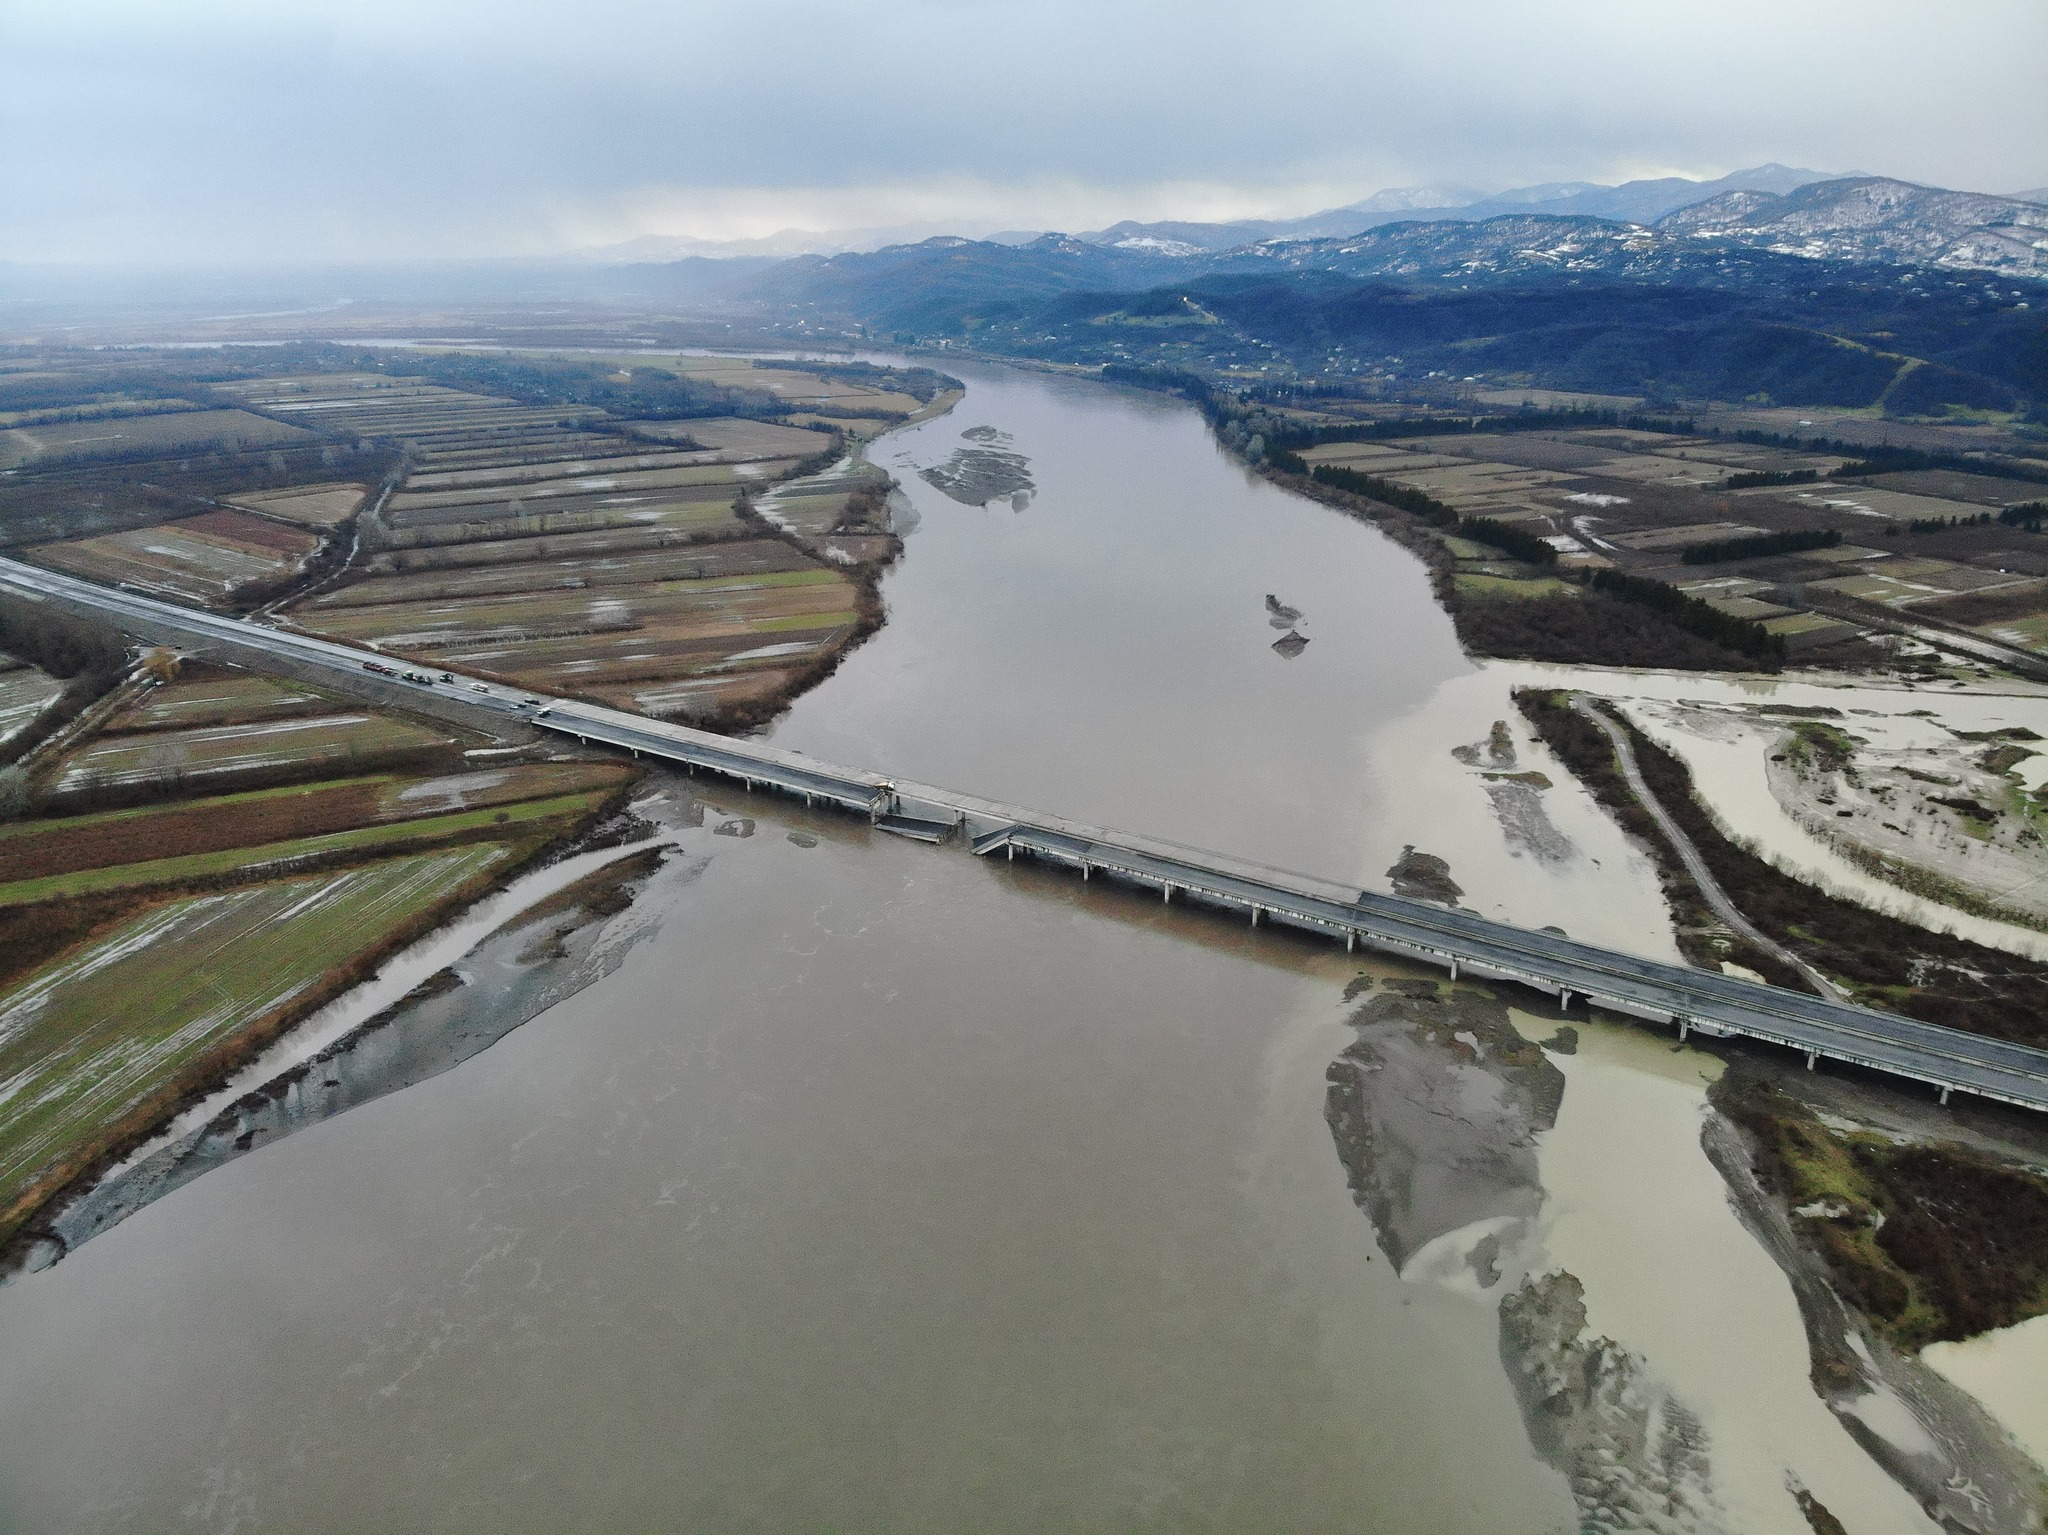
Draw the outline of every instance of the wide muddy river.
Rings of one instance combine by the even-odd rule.
[[[1537,1137],[1540,1213],[1446,1236],[1396,1270],[1351,1193],[1325,1114],[1325,1071],[1355,1037],[1342,991],[1361,968],[1339,950],[1040,869],[914,844],[777,801],[704,788],[713,810],[635,903],[636,941],[613,972],[456,1069],[262,1148],[177,1190],[0,1295],[0,1525],[10,1530],[1175,1530],[1566,1531],[1580,1526],[1572,1485],[1533,1445],[1503,1358],[1499,1300],[1525,1273],[1567,1268],[1583,1284],[1590,1327],[1638,1359],[1636,1390],[1699,1454],[1657,1527],[1805,1532],[1788,1485],[1807,1486],[1856,1532],[1934,1528],[1814,1395],[1791,1286],[1737,1220],[1698,1139],[1711,1060],[1646,1032],[1581,1023],[1554,1128]],[[1519,727],[1506,696],[1525,669],[1467,662],[1416,560],[1369,527],[1271,488],[1228,461],[1190,408],[1038,374],[968,367],[962,404],[871,449],[905,484],[907,553],[884,583],[890,623],[773,730],[781,746],[1379,887],[1406,844],[1445,858],[1472,909],[1673,958],[1669,920],[1646,864]],[[1036,493],[968,506],[918,476],[978,444],[1022,457]],[[1487,737],[1500,718],[1520,770],[1548,768],[1555,788],[1512,782]],[[1904,1411],[1873,1397],[1874,1433]]]

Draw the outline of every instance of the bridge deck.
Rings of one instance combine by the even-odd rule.
[[[1159,888],[1167,899],[1191,899],[1451,968],[1513,981],[1689,1031],[1752,1037],[1804,1052],[1931,1084],[2048,1112],[2048,1052],[1699,969],[1662,963],[1404,898],[1376,893],[1218,853],[1086,825],[963,793],[822,763],[798,752],[712,734],[582,702],[554,698],[531,714],[511,690],[432,689],[443,707],[460,705],[569,736],[859,813],[894,830],[936,840],[963,826],[977,855],[1018,853]],[[177,606],[0,559],[0,587],[96,611],[157,640],[225,646],[248,654],[323,668],[337,685],[367,687],[363,665],[377,653]]]
[[[975,839],[974,852],[984,856],[1012,848],[1085,871],[1112,875],[1158,887],[1167,895],[1245,910],[1254,918],[1309,929],[1467,973],[1507,979],[1646,1019],[1715,1035],[1741,1035],[1929,1083],[1944,1090],[1962,1090],[2037,1110],[2048,1110],[2048,1052],[1702,970],[1649,960],[1403,898],[1361,892],[1335,900],[1278,871],[1258,878],[1095,838],[1018,823]]]

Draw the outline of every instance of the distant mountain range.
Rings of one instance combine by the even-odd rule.
[[[2012,276],[2048,276],[2048,188],[2008,197],[1942,190],[1880,177],[1843,176],[1769,163],[1708,181],[1666,177],[1608,185],[1586,182],[1548,183],[1482,196],[1466,188],[1435,186],[1387,189],[1357,203],[1300,218],[1279,220],[1121,222],[1104,229],[1051,237],[1023,229],[989,234],[986,243],[1035,250],[1049,237],[1151,260],[1238,259],[1252,249],[1293,266],[1341,251],[1343,244],[1396,225],[1454,226],[1400,240],[1416,261],[1455,264],[1466,237],[1455,234],[1455,225],[1495,225],[1473,248],[1482,252],[1523,235],[1535,242],[1520,259],[1501,252],[1479,256],[1487,273],[1542,266],[1559,239],[1585,244],[1570,260],[1609,270],[1624,249],[1636,258],[1665,238],[1753,247],[1799,256],[1990,271]],[[600,265],[641,266],[692,259],[832,257],[908,247],[928,237],[960,240],[959,234],[928,225],[829,232],[790,230],[760,240],[724,241],[647,237],[581,254]],[[1521,222],[1532,218],[1600,221],[1608,229],[1574,225],[1572,231]],[[1386,275],[1413,275],[1397,260]],[[1304,244],[1316,250],[1282,251],[1279,246]]]
[[[1673,212],[1657,222],[1660,235],[1738,243],[1811,258],[1904,264],[2032,277],[2048,275],[2048,207],[2034,201],[1928,188],[1883,178],[1867,177],[1814,183],[1779,196],[1765,191],[1735,190]]]
[[[1614,186],[1585,182],[1540,184],[1486,196],[1464,189],[1434,187],[1389,189],[1361,202],[1295,219],[1209,223],[1173,222],[1141,223],[1127,221],[1077,238],[1093,243],[1179,255],[1226,250],[1263,240],[1339,238],[1423,214],[1432,219],[1475,221],[1516,213],[1572,214],[1633,222],[1650,222],[1670,212],[1735,190],[1785,194],[1807,184],[1835,179],[1828,173],[1769,164],[1703,182],[1677,177],[1637,180]]]
[[[1672,211],[1651,224],[1530,210],[1469,223],[1445,218],[1383,225],[1347,240],[1265,242],[1248,249],[1287,266],[1407,280],[1468,282],[1548,272],[1665,280],[1681,276],[1718,285],[1755,264],[1749,258],[1762,253],[1831,262],[1897,265],[2035,279],[2048,277],[2048,206],[2017,199],[1931,189],[1884,178],[1862,177],[1807,184],[1785,195],[1740,189]]]
[[[1266,239],[1339,237],[1423,213],[1436,217],[1475,219],[1534,209],[1641,221],[1729,190],[1789,191],[1810,182],[1829,179],[1829,173],[1792,169],[1772,164],[1705,181],[1673,177],[1608,186],[1584,181],[1523,187],[1489,196],[1471,188],[1438,186],[1387,189],[1356,203],[1298,218],[1277,220],[1125,222],[1076,237],[1094,243],[1172,254],[1226,249]],[[636,265],[684,258],[777,257],[865,252],[961,231],[935,223],[823,231],[791,228],[753,239],[711,240],[678,236],[649,236],[577,252],[577,260]],[[1021,246],[1039,237],[1044,230],[1005,230],[980,236],[996,243]]]
[[[2048,278],[2048,206],[2015,199],[1944,191],[1881,178],[1863,177],[1807,183],[1781,194],[1755,189],[1726,190],[1646,223],[1551,209],[1561,202],[1581,206],[1596,200],[1587,192],[1476,220],[1434,209],[1338,238],[1263,238],[1218,251],[1157,234],[1111,240],[1050,234],[1019,245],[945,237],[873,252],[800,257],[767,269],[734,296],[773,305],[805,305],[897,329],[953,329],[961,320],[1028,306],[1050,294],[1088,290],[1129,291],[1221,274],[1322,273],[1429,288],[1565,282],[1652,282],[1702,288],[1788,291],[1811,284],[1814,266],[1901,265],[1954,273],[1987,272],[2014,279]],[[1629,191],[1638,206],[1675,192]],[[1154,232],[1191,227],[1154,224]]]
[[[1879,407],[1902,415],[2029,408],[2048,399],[2048,205],[1944,191],[1868,176],[1802,184],[1785,193],[1737,187],[1643,223],[1548,209],[1563,198],[1480,219],[1428,208],[1339,238],[1262,238],[1217,252],[1152,234],[1109,241],[1051,234],[1017,245],[949,237],[877,251],[788,260],[731,289],[731,300],[902,340],[951,340],[980,350],[1078,363],[1252,369],[1281,361],[1301,374],[1379,372],[1399,378],[1493,376],[1603,392]],[[1673,193],[1638,189],[1644,203]]]
[[[575,251],[566,258],[569,262],[611,265],[640,265],[696,258],[716,260],[743,258],[785,259],[803,255],[830,255],[877,250],[891,245],[906,244],[954,232],[945,224],[929,223],[825,231],[791,228],[758,238],[715,240],[683,236],[644,235],[628,241]],[[992,238],[1015,244],[1036,237],[1037,231]]]

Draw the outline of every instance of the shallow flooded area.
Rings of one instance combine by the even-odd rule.
[[[1609,1340],[1631,1363],[1606,1402],[1622,1433],[1654,1402],[1673,1529],[1805,1532],[1795,1481],[1860,1531],[1934,1528],[1812,1393],[1791,1288],[1738,1220],[1700,1143],[1705,1057],[1649,1033],[1586,1023],[1522,1065],[1563,1090],[1512,1136],[1525,1178],[1505,1205],[1422,1199],[1407,1227],[1436,1246],[1395,1254],[1356,1196],[1330,1122],[1331,1066],[1357,1044],[1360,1005],[1423,979],[1322,945],[1027,864],[987,862],[716,785],[666,782],[705,810],[676,818],[604,973],[457,1067],[231,1159],[0,1292],[0,1525],[20,1530],[697,1528],[1574,1530],[1602,1497],[1659,1493],[1585,1473],[1606,1440],[1532,1437],[1526,1381]],[[1436,857],[1474,911],[1672,958],[1671,928],[1649,867],[1505,707],[1520,670],[1465,661],[1416,561],[1370,528],[1279,492],[1222,458],[1192,409],[1041,374],[964,367],[965,401],[871,449],[903,483],[905,555],[883,582],[890,622],[773,729],[778,746],[1382,888],[1404,849]],[[972,503],[922,474],[996,442],[1031,488]],[[1579,1330],[1562,1280],[1522,1306],[1507,1350],[1501,1298],[1568,1269],[1584,1300]],[[1490,1038],[1449,1026],[1430,1038],[1462,1072]],[[1276,652],[1270,595],[1307,645]]]
[[[2015,732],[2028,741],[2048,732],[2048,689],[2010,680],[1963,689],[1921,690],[1852,679],[1787,678],[1760,688],[1727,679],[1644,674],[1584,674],[1568,682],[1619,700],[1637,725],[1684,760],[1719,823],[1786,871],[1860,904],[2011,952],[2048,958],[2048,932],[1907,889],[1847,854],[1856,844],[1833,832],[1839,816],[1900,834],[1893,838],[1865,833],[1864,845],[1899,852],[1902,867],[1929,869],[2039,922],[2028,893],[2043,875],[2038,839],[2024,834],[2023,845],[2002,847],[1964,831],[1952,814],[1943,825],[1922,825],[1912,811],[1932,812],[1882,788],[1885,767],[1932,786],[1923,794],[1963,795],[1986,792],[1960,776],[1990,741]],[[1774,765],[1794,724],[1818,722],[1845,733],[1865,787],[1880,785],[1878,795],[1854,794],[1851,809],[1838,809],[1831,778],[1817,792],[1825,797],[1803,804],[1791,775]],[[1911,837],[1885,816],[1913,825]],[[1972,802],[1936,798],[1934,805]],[[2022,747],[2023,768],[2033,754]]]
[[[1934,1369],[1974,1395],[1996,1413],[2022,1447],[2044,1467],[2048,1469],[2048,1317],[2038,1317],[2003,1330],[1961,1343],[1930,1344],[1921,1357]]]

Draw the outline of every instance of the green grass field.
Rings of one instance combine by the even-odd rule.
[[[92,787],[141,784],[164,779],[222,782],[241,776],[321,763],[329,772],[445,745],[448,737],[389,716],[356,713],[294,718],[248,724],[107,736],[66,758],[53,791],[62,796]]]
[[[1979,632],[2008,644],[2012,644],[2039,651],[2048,649],[2048,613],[2041,613],[1980,626]]]
[[[125,1135],[135,1133],[218,1067],[225,1054],[319,992],[330,970],[423,918],[509,857],[501,844],[483,843],[426,855],[389,859],[346,871],[179,899],[155,907],[38,971],[0,998],[0,1179],[0,1234]]]
[[[1551,576],[1524,580],[1460,571],[1455,577],[1455,589],[1462,596],[1486,599],[1523,599],[1578,594],[1579,587]]]

